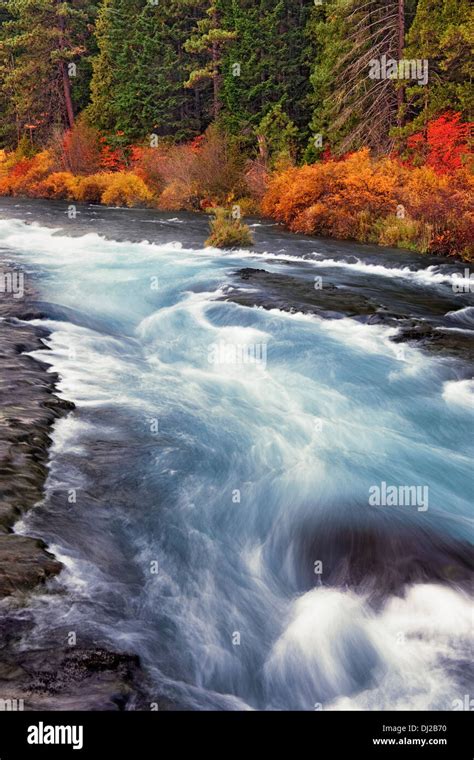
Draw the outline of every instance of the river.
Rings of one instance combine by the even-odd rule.
[[[472,688],[468,673],[472,628],[469,591],[472,531],[473,370],[474,302],[469,288],[458,288],[464,265],[408,252],[293,235],[268,220],[249,220],[257,242],[253,249],[226,252],[204,248],[208,219],[199,215],[78,205],[73,219],[66,203],[0,199],[0,253],[32,279],[41,296],[39,324],[51,331],[41,356],[59,376],[58,394],[75,404],[75,410],[55,423],[44,499],[15,526],[17,532],[42,538],[65,566],[61,574],[31,597],[35,645],[62,646],[69,635],[140,656],[150,701],[192,710],[449,709]]]

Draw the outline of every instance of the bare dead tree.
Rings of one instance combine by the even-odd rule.
[[[355,126],[347,130],[348,134],[340,143],[340,153],[359,147],[362,143],[368,145],[377,152],[388,152],[393,144],[389,131],[399,123],[398,114],[402,111],[404,99],[404,88],[395,80],[390,78],[370,79],[369,72],[372,61],[381,59],[383,55],[398,61],[402,58],[405,38],[404,0],[369,0],[361,4],[359,0],[349,0],[345,5],[345,18],[349,33],[346,39],[346,53],[339,58],[331,107],[334,128],[340,130],[354,121]]]

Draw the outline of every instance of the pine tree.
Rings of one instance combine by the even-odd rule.
[[[8,98],[8,107],[4,119],[13,118],[18,138],[25,129],[36,134],[36,141],[40,143],[50,134],[54,125],[73,126],[76,108],[74,89],[74,81],[81,78],[81,62],[87,54],[90,37],[87,26],[93,16],[94,4],[88,0],[74,0],[68,3],[61,0],[7,0],[4,9],[9,17],[2,23],[0,45],[0,90],[4,98]]]
[[[406,57],[426,59],[429,63],[429,81],[427,86],[414,85],[407,89],[406,117],[408,124],[405,133],[416,131],[424,126],[429,119],[436,115],[449,110],[460,112],[465,120],[471,119],[474,112],[474,99],[472,83],[472,54],[474,42],[474,8],[469,0],[419,0],[414,20],[407,36]]]
[[[184,89],[190,59],[183,47],[196,21],[196,13],[190,0],[169,0],[156,4],[147,0],[104,0],[100,8],[96,29],[99,53],[94,62],[91,89],[91,104],[88,110],[89,121],[108,133],[123,132],[127,140],[141,140],[152,134],[183,139],[199,133],[207,124],[202,116],[205,107],[199,94],[194,94]]]
[[[221,107],[221,90],[223,77],[222,72],[223,51],[230,42],[236,38],[236,32],[223,28],[223,9],[221,0],[209,0],[205,13],[205,17],[199,20],[193,33],[185,44],[185,50],[190,53],[197,54],[204,54],[208,59],[203,66],[193,69],[186,84],[187,88],[194,88],[203,83],[211,82],[213,91],[213,117],[217,120]]]
[[[297,128],[300,142],[304,142],[310,114],[308,97],[311,49],[309,39],[306,35],[306,27],[312,6],[311,0],[290,1],[286,0],[261,0],[257,3],[253,0],[228,0],[223,5],[227,26],[235,31],[236,37],[226,50],[223,59],[223,83],[222,87],[223,117],[226,127],[235,135],[248,136],[248,142],[255,142],[255,133],[261,121],[272,112],[279,115],[281,110]]]

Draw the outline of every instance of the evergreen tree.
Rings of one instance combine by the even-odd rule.
[[[315,108],[310,127],[315,135],[321,134],[325,136],[321,150],[329,143],[337,153],[367,145],[379,152],[388,151],[392,144],[391,130],[399,124],[404,95],[405,82],[390,77],[370,78],[371,62],[387,58],[398,62],[402,59],[406,29],[410,21],[413,3],[408,0],[368,0],[362,4],[356,0],[329,0],[324,6],[316,9],[310,28],[318,51],[312,79]]]
[[[246,136],[255,144],[255,135],[263,118],[272,113],[281,118],[281,110],[297,128],[296,143],[304,144],[307,138],[307,132],[310,115],[309,106],[311,45],[306,33],[306,27],[313,5],[311,0],[292,1],[288,0],[227,0],[223,5],[227,26],[235,31],[236,37],[226,50],[223,60],[223,83],[222,87],[223,119],[226,126],[233,134]]]
[[[128,140],[140,140],[153,133],[183,139],[198,133],[207,125],[203,117],[205,109],[200,95],[185,90],[184,83],[188,75],[189,57],[183,47],[196,21],[195,3],[190,0],[169,0],[157,4],[149,0],[103,0],[99,13],[96,29],[99,53],[94,62],[91,90],[91,105],[88,111],[89,118],[94,125],[107,132],[123,132]]]
[[[474,100],[472,82],[472,55],[474,43],[474,8],[469,0],[419,0],[415,18],[407,36],[407,47],[405,53],[408,58],[417,58],[426,59],[429,64],[429,82],[427,86],[415,85],[407,89],[406,117],[409,122],[406,132],[413,132],[424,126],[427,120],[440,113],[450,110],[461,112],[465,120],[471,119],[474,112]]]
[[[225,48],[236,36],[236,32],[224,28],[223,3],[219,0],[209,0],[205,13],[205,17],[199,20],[193,34],[185,43],[186,52],[197,54],[204,54],[207,59],[203,66],[193,69],[186,84],[189,88],[196,87],[202,83],[211,82],[213,91],[213,116],[216,120],[221,108],[221,91],[223,76],[222,72],[223,52]]]
[[[15,125],[15,131],[18,139],[26,129],[36,134],[36,141],[40,143],[47,139],[55,124],[72,127],[78,104],[75,100],[74,81],[87,78],[87,71],[81,72],[81,64],[88,51],[88,44],[91,40],[88,25],[94,14],[94,4],[88,0],[72,0],[68,3],[61,0],[7,0],[3,10],[9,15],[3,21],[0,30],[0,90],[2,98],[9,103],[1,121],[10,119]],[[13,136],[3,123],[2,131],[10,142]]]

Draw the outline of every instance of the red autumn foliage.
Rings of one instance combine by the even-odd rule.
[[[472,136],[473,123],[461,123],[461,113],[446,112],[437,118],[428,122],[425,133],[416,133],[408,138],[407,143],[409,154],[409,162],[413,165],[425,165],[432,168],[438,174],[450,174],[460,169],[469,153],[469,142]]]
[[[106,137],[100,137],[101,147],[101,167],[108,171],[124,171],[127,163],[124,149],[120,147],[114,148],[109,145]]]
[[[99,137],[99,133],[94,129],[79,119],[72,129],[67,130],[62,141],[62,161],[64,169],[73,173],[86,175],[95,173],[100,170],[101,164],[101,150]]]

